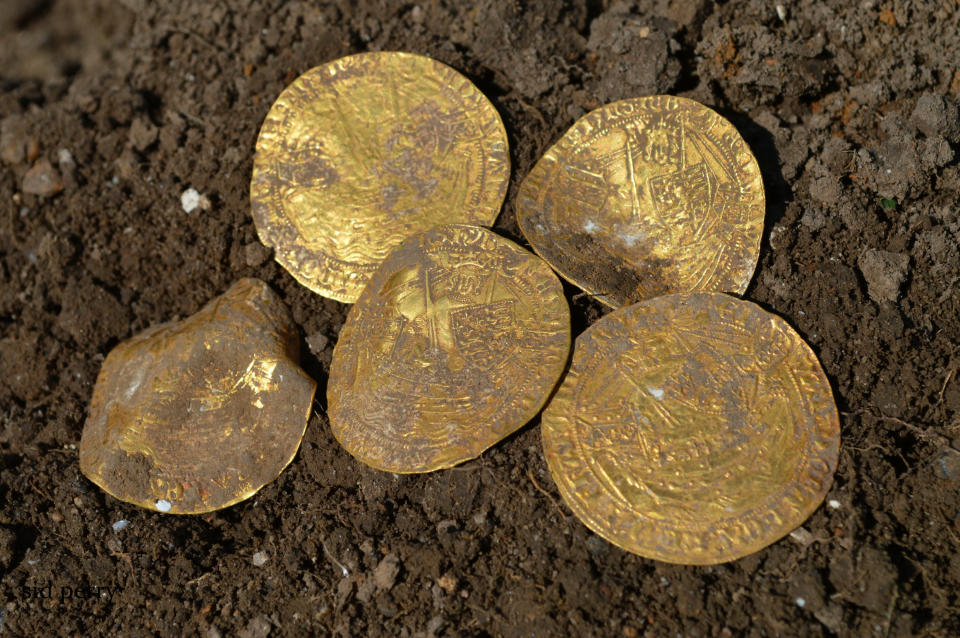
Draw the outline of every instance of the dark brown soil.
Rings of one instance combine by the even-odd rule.
[[[153,635],[532,636],[954,636],[960,634],[960,126],[960,4],[954,1],[844,0],[783,2],[749,1],[664,0],[608,5],[602,0],[348,1],[326,4],[272,0],[197,2],[185,0],[3,0],[0,9],[0,483],[0,635]],[[348,307],[318,297],[296,284],[258,244],[249,212],[248,182],[258,126],[279,91],[302,71],[338,56],[368,49],[403,49],[433,56],[468,74],[499,108],[509,132],[515,171],[498,229],[519,239],[512,203],[518,183],[542,152],[587,110],[617,98],[662,92],[686,95],[719,109],[741,129],[764,167],[769,210],[760,263],[747,297],[784,316],[812,343],[832,381],[842,415],[842,459],[828,500],[799,531],[756,555],[719,567],[673,567],[624,553],[589,533],[561,503],[542,459],[537,422],[462,468],[423,476],[396,476],[366,469],[335,444],[319,404],[298,457],[279,479],[250,501],[206,517],[171,517],[141,510],[109,498],[80,474],[76,449],[97,370],[111,346],[152,324],[187,315],[242,276],[262,277],[285,299],[303,333],[306,366],[324,388],[333,343]],[[602,312],[569,287],[577,331]],[[191,186],[210,199],[210,209],[184,213],[179,196]]]

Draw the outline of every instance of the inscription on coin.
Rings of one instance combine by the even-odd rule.
[[[488,230],[464,225],[446,225],[408,239],[378,268],[341,330],[332,361],[328,389],[328,411],[333,434],[349,452],[369,466],[393,472],[424,472],[449,467],[474,457],[536,416],[562,374],[570,348],[569,310],[558,279],[541,259]]]
[[[372,52],[348,56],[307,71],[282,92],[265,119],[257,143],[251,187],[252,214],[262,242],[275,248],[275,257],[299,282],[320,294],[344,302],[354,302],[379,263],[407,236],[440,224],[456,222],[490,226],[496,219],[505,195],[510,170],[506,134],[495,108],[468,79],[444,64],[424,56],[395,52]]]
[[[759,550],[798,527],[821,502],[831,484],[838,456],[839,421],[830,386],[812,351],[784,321],[751,303],[718,293],[692,293],[660,297],[617,310],[597,322],[577,339],[570,371],[543,416],[543,442],[547,463],[565,501],[585,524],[612,543],[643,556],[676,563],[707,564],[728,561]]]
[[[764,215],[764,192],[758,164],[736,129],[716,112],[692,100],[670,96],[654,96],[618,101],[586,114],[541,158],[521,185],[517,201],[518,223],[532,247],[562,275],[614,308],[667,293],[698,291],[744,292],[753,273],[758,255]]]

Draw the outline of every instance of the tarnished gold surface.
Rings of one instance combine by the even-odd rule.
[[[786,322],[751,303],[718,293],[691,293],[656,298],[615,311],[598,321],[577,339],[570,371],[542,417],[543,444],[548,465],[566,503],[588,527],[617,546],[640,555],[673,563],[710,564],[732,560],[757,551],[795,529],[818,507],[832,482],[838,454],[839,421],[830,386],[813,352]]]
[[[614,308],[662,294],[699,291],[744,292],[757,262],[765,209],[761,175],[755,158],[734,127],[714,111],[694,101],[672,96],[651,96],[611,103],[582,117],[537,163],[518,190],[517,215],[522,232],[535,250],[563,276]]]
[[[317,384],[299,368],[299,336],[285,306],[266,284],[256,279],[243,279],[187,319],[155,326],[115,347],[106,358],[98,376],[80,444],[80,467],[85,475],[114,497],[152,510],[181,514],[208,512],[243,501],[278,476],[294,457],[303,436]]]
[[[299,282],[317,293],[343,302],[354,303],[377,265],[409,235],[445,223],[492,225],[500,211],[510,174],[506,132],[494,107],[467,78],[436,60],[408,53],[372,52],[348,56],[307,71],[282,92],[265,119],[258,138],[251,187],[252,213],[261,241],[275,249],[275,257]]]
[[[410,238],[381,265],[349,315],[334,349],[327,394],[330,423],[334,435],[353,456],[375,468],[398,473],[424,472],[450,467],[476,456],[535,417],[557,383],[568,359],[570,344],[569,310],[559,280],[541,259],[484,228],[449,224]]]

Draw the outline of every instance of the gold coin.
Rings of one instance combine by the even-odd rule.
[[[333,355],[327,393],[329,418],[333,434],[350,454],[371,467],[397,473],[426,472],[453,466],[474,457],[525,424],[538,413],[563,373],[570,349],[569,309],[559,280],[540,258],[486,229],[463,225],[446,225],[408,239],[377,270],[342,328]]]
[[[831,484],[838,457],[839,421],[830,386],[813,352],[786,322],[751,303],[719,293],[687,293],[656,298],[612,312],[590,327],[576,341],[570,370],[542,418],[543,445],[548,465],[565,502],[589,528],[618,547],[646,557],[681,564],[712,564],[732,560],[759,550],[795,529],[819,506]]]
[[[535,251],[563,276],[613,308],[663,294],[700,291],[744,292],[757,262],[765,209],[762,179],[757,162],[736,129],[716,112],[694,101],[674,96],[652,96],[615,102],[586,114],[542,157],[522,183],[516,200],[519,226]]]
[[[298,367],[299,335],[283,303],[262,281],[244,278],[189,318],[152,327],[117,346],[108,354],[98,376],[80,444],[80,468],[87,477],[115,498],[156,511],[183,514],[208,512],[240,502],[277,477],[291,461],[302,441],[317,384]]]
[[[266,116],[257,141],[251,185],[252,214],[262,242],[275,248],[275,259],[306,287],[324,296],[350,304],[356,300],[379,263],[409,235],[443,223],[493,224],[502,206],[509,176],[508,144],[504,127],[495,108],[466,77],[436,60],[414,54],[395,52],[372,52],[348,56],[306,71],[282,92]]]

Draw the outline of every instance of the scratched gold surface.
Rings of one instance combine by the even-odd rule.
[[[468,225],[446,225],[409,238],[381,265],[349,315],[334,350],[327,392],[329,420],[334,435],[350,454],[374,468],[397,473],[426,472],[449,467],[475,457],[535,417],[564,371],[570,348],[569,309],[559,280],[540,258],[488,230]]]
[[[732,560],[759,550],[795,529],[819,506],[832,482],[838,456],[839,421],[830,386],[813,352],[786,322],[751,303],[720,293],[687,293],[660,297],[614,311],[586,330],[576,341],[570,370],[541,419],[545,458],[565,502],[590,529],[619,547],[642,556],[681,564],[712,564]]]
[[[275,250],[275,259],[305,286],[322,295],[346,303],[355,302],[378,264],[409,235],[447,222],[492,226],[502,206],[510,173],[506,132],[495,108],[468,79],[446,65],[424,56],[397,52],[371,52],[347,56],[305,72],[282,92],[266,116],[257,141],[251,185],[252,213],[261,241]]]
[[[80,444],[80,467],[84,474],[112,496],[145,508],[179,514],[208,512],[242,501],[276,478],[294,457],[304,433],[316,385],[298,366],[299,336],[285,306],[263,281],[243,278],[191,317],[153,327],[115,347],[107,356],[98,376]]]
[[[663,294],[699,291],[744,292],[757,262],[765,209],[763,185],[757,161],[735,128],[716,112],[690,99],[661,95],[619,101],[594,110],[577,121],[558,142],[550,148],[523,181],[517,197],[517,220],[530,245],[561,275],[615,308]]]

